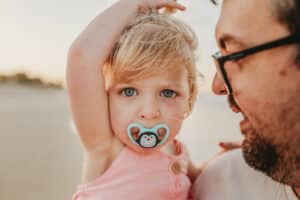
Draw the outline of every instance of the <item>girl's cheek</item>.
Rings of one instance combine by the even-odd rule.
[[[165,107],[171,112],[180,114],[181,113],[183,114],[188,108],[188,103],[187,101],[180,100],[172,102],[168,104],[167,103]]]

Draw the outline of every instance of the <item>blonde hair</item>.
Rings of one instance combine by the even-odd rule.
[[[145,78],[165,72],[172,68],[172,70],[181,67],[185,67],[188,73],[189,89],[189,111],[190,113],[194,105],[197,94],[197,73],[195,61],[195,51],[198,43],[195,35],[188,25],[168,15],[151,11],[150,13],[140,13],[126,28],[114,46],[112,51],[104,67],[104,76],[107,84],[110,85],[117,82],[128,82]]]

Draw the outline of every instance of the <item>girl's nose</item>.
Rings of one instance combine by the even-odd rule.
[[[140,118],[145,119],[155,119],[159,117],[160,115],[160,110],[159,105],[157,101],[158,100],[150,100],[146,101],[142,104],[141,109],[139,115]]]
[[[145,112],[145,109],[144,111],[140,113],[140,118],[145,119],[155,119],[159,117],[160,116],[160,112],[157,110],[150,111],[148,108]]]
[[[146,119],[154,119],[158,117],[159,115],[158,111],[157,113],[145,113],[140,115],[141,118]]]

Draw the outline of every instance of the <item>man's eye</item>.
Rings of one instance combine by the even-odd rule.
[[[137,93],[136,89],[132,88],[125,88],[121,90],[121,94],[124,96],[131,97],[132,96],[136,96],[137,94]]]
[[[160,95],[167,98],[173,98],[177,96],[177,93],[174,91],[169,89],[165,89],[163,90],[162,90]]]

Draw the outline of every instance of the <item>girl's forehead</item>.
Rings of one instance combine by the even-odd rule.
[[[154,66],[150,66],[146,69],[137,73],[134,71],[127,73],[127,77],[124,77],[125,79],[129,77],[130,78],[131,76],[133,81],[134,80],[153,79],[157,78],[159,79],[168,80],[177,79],[181,77],[188,76],[187,69],[188,68],[182,65],[178,66],[174,65],[166,66],[162,68]]]

